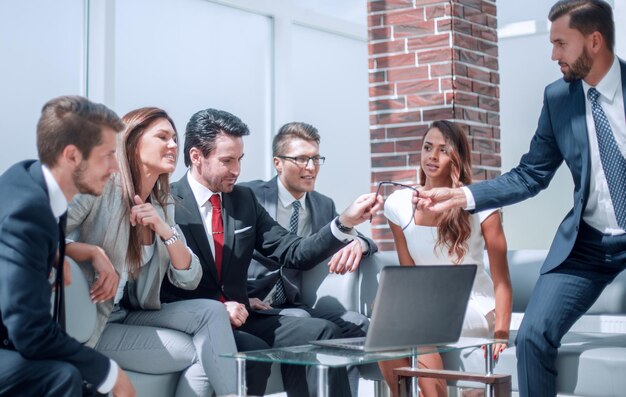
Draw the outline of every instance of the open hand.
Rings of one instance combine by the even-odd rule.
[[[492,345],[493,359],[494,360],[498,360],[500,355],[508,346],[506,343],[496,343]],[[485,346],[481,347],[484,351],[484,356],[486,359],[487,350]]]
[[[346,246],[332,256],[332,257],[328,263],[329,268],[329,272],[343,275],[347,272],[352,272],[357,269],[363,256],[361,244],[357,237],[357,239],[355,239]]]
[[[119,280],[119,276],[110,260],[105,252],[102,248],[94,246],[93,249],[94,251],[91,259],[91,263],[96,273],[96,280],[92,285],[90,291],[90,296],[93,303],[102,302],[113,298],[117,291]]]
[[[268,304],[264,302],[257,298],[249,298],[249,304],[252,309],[259,310],[268,310],[273,308]]]

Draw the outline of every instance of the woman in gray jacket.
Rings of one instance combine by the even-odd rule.
[[[127,127],[118,137],[117,160],[120,173],[112,178],[101,196],[77,195],[68,209],[68,236],[67,255],[80,263],[90,282],[92,300],[97,304],[98,318],[96,328],[88,344],[110,357],[126,369],[147,373],[162,373],[185,369],[178,384],[176,396],[209,396],[212,387],[218,396],[235,393],[235,360],[220,358],[219,354],[235,352],[236,348],[227,313],[223,304],[217,301],[200,299],[161,304],[159,297],[162,280],[166,276],[175,285],[184,289],[196,289],[203,273],[198,258],[187,247],[183,234],[174,222],[174,203],[169,193],[169,176],[175,169],[178,152],[178,135],[172,120],[165,111],[157,108],[142,108],[130,112],[122,118]],[[181,332],[161,332],[158,328],[172,330]],[[109,153],[112,162],[116,153]]]

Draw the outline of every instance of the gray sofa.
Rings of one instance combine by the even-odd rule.
[[[577,322],[565,337],[557,359],[559,396],[573,396],[598,397],[623,396],[626,389],[626,309],[626,273],[622,273],[603,293],[590,311]],[[316,306],[357,311],[369,315],[378,285],[378,276],[383,266],[397,265],[396,252],[381,252],[364,260],[357,272],[341,276],[329,273],[324,263],[304,274],[303,298],[306,303]],[[513,302],[512,339],[518,328],[547,250],[519,250],[509,251],[508,257],[513,287]],[[67,290],[68,314],[68,332],[84,342],[90,334],[95,320],[95,306],[89,303],[87,285],[80,271],[73,265],[74,282]],[[138,391],[138,396],[172,396],[182,368],[171,368],[169,373],[149,374],[129,371],[130,376]],[[517,388],[515,348],[511,347],[504,352],[495,367],[495,373],[511,374],[514,394]],[[484,372],[483,367],[470,364],[481,360],[467,360],[457,354],[449,354],[444,357],[447,368],[472,372]],[[271,394],[282,391],[282,381],[278,367],[274,365],[266,393]],[[361,376],[378,382],[382,379],[376,365],[368,365],[361,368]],[[380,382],[376,384],[376,395],[384,393],[385,388]],[[179,337],[188,337],[182,333]]]

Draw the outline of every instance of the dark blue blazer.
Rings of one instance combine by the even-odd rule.
[[[312,263],[307,267],[299,269],[281,268],[279,263],[255,251],[253,256],[253,260],[248,271],[248,296],[264,299],[276,283],[279,277],[282,277],[288,303],[301,303],[302,271],[313,267],[319,263]],[[316,233],[338,215],[333,199],[318,192],[314,191],[307,194],[306,203],[311,213],[311,232]],[[278,196],[278,179],[275,177],[268,181],[259,180],[241,183],[240,185],[250,187],[255,194],[259,202],[267,211],[272,218],[276,219]],[[369,245],[369,255],[377,251],[377,246],[373,241],[359,234]]]
[[[109,372],[110,361],[107,357],[83,345],[65,333],[51,317],[51,285],[48,278],[55,261],[59,243],[58,225],[50,207],[49,198],[40,162],[32,160],[18,163],[7,170],[0,178],[0,348],[15,350],[27,359],[65,361],[75,366],[87,382],[99,387]]]
[[[532,139],[528,152],[522,157],[518,166],[497,178],[468,186],[476,201],[476,210],[500,207],[516,203],[533,196],[547,187],[559,166],[564,160],[570,170],[574,184],[574,200],[573,207],[566,216],[559,227],[541,272],[545,273],[560,265],[570,253],[575,243],[582,217],[589,195],[590,171],[590,152],[586,125],[585,98],[581,80],[570,83],[560,79],[545,87],[544,101],[536,132]],[[620,59],[622,90],[626,106],[626,63]]]

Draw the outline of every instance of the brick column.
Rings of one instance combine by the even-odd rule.
[[[471,141],[474,180],[490,178],[500,174],[499,87],[496,8],[495,0],[368,0],[370,122],[372,189],[376,188],[378,181],[387,180],[416,184],[422,136],[431,122],[440,119],[455,121],[462,125]],[[393,240],[382,213],[375,220],[372,230],[373,236],[383,250],[394,250]]]

